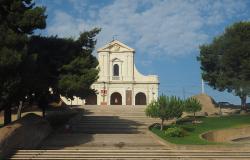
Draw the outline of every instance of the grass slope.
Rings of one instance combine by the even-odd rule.
[[[217,130],[221,129],[237,127],[238,126],[250,124],[250,116],[249,115],[244,116],[236,116],[216,117],[201,117],[197,119],[203,122],[203,123],[194,125],[186,122],[185,120],[180,121],[175,125],[183,128],[187,131],[187,135],[183,137],[175,137],[165,136],[164,131],[160,131],[160,127],[151,127],[150,130],[157,135],[166,140],[172,143],[179,144],[197,144],[201,145],[214,144],[219,144],[214,142],[210,142],[200,138],[200,134],[212,130]],[[172,125],[168,126],[165,126],[165,130],[169,127],[174,126]]]

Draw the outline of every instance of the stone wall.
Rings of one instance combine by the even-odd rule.
[[[201,135],[201,137],[209,141],[218,142],[232,142],[232,140],[245,137],[250,137],[250,126],[246,126],[244,127],[236,128],[224,129],[222,130],[210,131]]]
[[[26,115],[22,118],[16,121],[15,121],[8,125],[1,128],[0,131],[0,149],[2,153],[0,153],[4,156],[5,156],[18,149],[34,149],[39,146],[40,143],[48,136],[51,131],[51,128],[49,122],[36,114],[31,113]]]

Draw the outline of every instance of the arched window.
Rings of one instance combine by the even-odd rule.
[[[113,76],[119,76],[119,65],[118,64],[114,64],[113,69]]]

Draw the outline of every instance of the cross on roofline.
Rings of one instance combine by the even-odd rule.
[[[117,40],[118,35],[113,35],[112,39],[113,37],[113,42],[116,38]]]

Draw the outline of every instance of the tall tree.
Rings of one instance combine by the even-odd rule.
[[[197,59],[201,62],[202,78],[211,86],[215,89],[222,91],[227,90],[225,91],[231,92],[240,97],[241,101],[241,105],[242,109],[246,109],[246,102],[247,98],[250,94],[250,22],[238,22],[227,28],[223,34],[215,37],[212,43],[203,45],[200,48],[200,55]]]
[[[79,38],[76,42],[80,47],[78,56],[73,58],[68,64],[63,65],[61,69],[60,78],[58,84],[58,88],[60,92],[60,94],[64,96],[73,100],[73,96],[77,96],[81,98],[85,98],[89,95],[96,92],[89,87],[98,79],[98,73],[99,71],[97,67],[98,66],[98,62],[96,58],[91,53],[94,51],[96,42],[95,38],[98,33],[100,32],[100,28],[96,28],[92,30],[91,31],[82,33]]]
[[[79,46],[71,39],[59,38],[55,36],[48,37],[36,36],[31,36],[29,40],[28,47],[28,57],[35,57],[33,63],[28,63],[30,64],[26,65],[31,67],[27,70],[29,74],[25,77],[26,81],[24,82],[31,84],[30,86],[33,86],[32,91],[34,95],[34,101],[38,102],[38,106],[42,108],[43,112],[43,116],[45,114],[45,110],[49,102],[52,97],[57,97],[58,100],[59,96],[58,89],[57,89],[60,71],[60,68],[65,64],[69,63],[72,58],[76,56],[79,51],[80,46]],[[53,96],[49,90],[51,87],[53,90]]]
[[[99,33],[100,29],[96,28],[90,31],[81,33],[79,38],[77,40],[64,38],[60,38],[53,36],[49,37],[33,36],[30,39],[28,46],[28,55],[31,57],[36,57],[33,66],[29,69],[29,73],[33,75],[31,80],[27,76],[26,82],[33,85],[33,91],[35,94],[34,98],[38,101],[40,106],[44,111],[49,102],[52,97],[60,98],[60,95],[73,99],[73,96],[84,98],[91,93],[94,92],[90,87],[96,80],[98,75],[98,67],[97,69],[98,62],[96,58],[91,54],[94,50],[96,42],[95,36]],[[50,87],[53,91],[53,96],[49,91]],[[29,63],[30,66],[33,63]]]
[[[28,35],[31,35],[35,29],[41,29],[45,28],[46,24],[45,20],[46,18],[45,12],[45,8],[41,7],[36,7],[32,0],[1,0],[0,3],[0,76],[0,110],[4,109],[4,124],[11,122],[11,107],[15,104],[21,99],[25,97],[24,83],[22,78],[23,70],[23,62],[27,55],[27,47]]]

